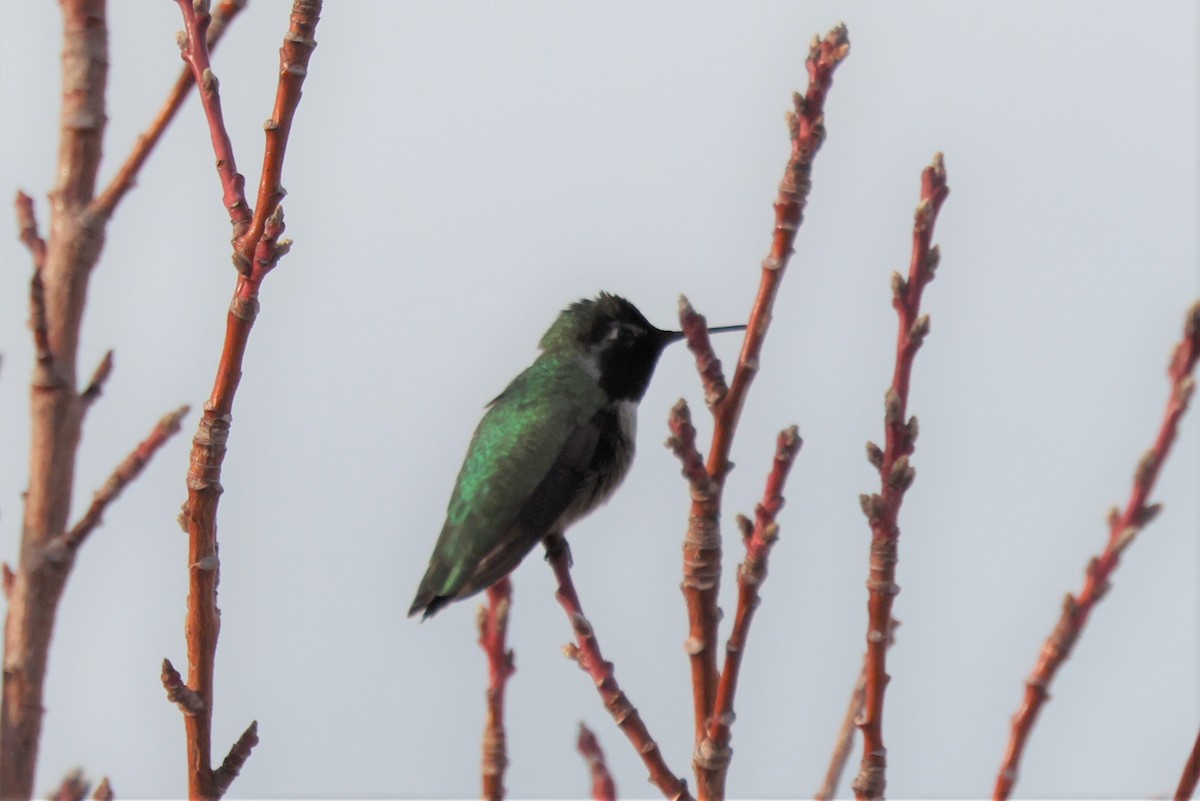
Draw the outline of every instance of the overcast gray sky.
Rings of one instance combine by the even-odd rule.
[[[423,626],[404,617],[433,545],[460,460],[484,404],[535,356],[535,343],[562,306],[603,289],[630,297],[658,326],[671,326],[681,291],[715,324],[745,321],[769,241],[774,193],[788,149],[784,118],[812,36],[846,21],[853,51],[835,78],[809,206],[733,454],[725,508],[749,513],[760,494],[777,430],[796,422],[805,436],[742,673],[728,790],[735,797],[805,797],[818,787],[864,649],[868,530],[856,498],[877,486],[862,445],[879,437],[896,336],[888,274],[906,266],[920,169],[943,150],[952,191],[936,228],[943,262],[924,299],[933,330],[916,362],[910,408],[921,420],[916,482],[901,513],[899,620],[884,722],[892,798],[989,795],[1024,679],[1088,558],[1103,548],[1107,507],[1125,503],[1135,462],[1154,437],[1168,392],[1164,369],[1196,287],[1197,9],[1192,1],[1145,3],[663,3],[328,3],[284,171],[288,233],[297,245],[266,282],[237,401],[220,514],[222,631],[217,666],[214,751],[222,753],[252,718],[263,739],[230,792],[234,798],[477,796],[485,662],[474,641],[474,601],[454,605]],[[1018,790],[1023,797],[1160,797],[1171,793],[1198,726],[1198,435],[1193,411],[1154,495],[1166,509],[1132,546],[1056,684],[1029,746]],[[186,541],[176,525],[195,413],[84,547],[63,599],[51,660],[38,787],[43,794],[73,765],[110,778],[122,799],[184,794],[184,725],[158,683],[161,658],[185,664]],[[234,278],[211,149],[197,104],[190,101],[115,216],[90,291],[80,362],[85,371],[111,347],[118,367],[87,422],[77,481],[76,510],[164,411],[208,396]],[[571,531],[578,588],[607,655],[675,771],[690,776],[691,722],[679,549],[686,523],[686,487],[664,442],[666,410],[681,396],[693,404],[706,448],[709,425],[688,353],[668,350],[641,409],[638,462],[615,500]],[[534,557],[517,570],[511,636],[518,668],[508,690],[512,797],[583,797],[589,781],[572,743],[579,720],[597,730],[623,797],[652,797],[640,762],[560,647],[571,637],[546,566]],[[0,11],[0,195],[29,191],[45,225],[57,140],[60,20],[55,4],[6,3]],[[176,4],[112,2],[106,179],[144,128],[179,69]],[[27,256],[10,229],[0,240],[0,556],[16,560],[28,450]],[[253,0],[214,58],[240,168],[256,177],[288,4]],[[727,530],[725,610],[740,545]],[[717,343],[731,368],[737,339]]]

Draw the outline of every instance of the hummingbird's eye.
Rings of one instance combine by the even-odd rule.
[[[633,344],[637,338],[641,330],[634,326],[623,323],[617,323],[612,326],[605,338],[610,342],[619,345],[627,346]]]

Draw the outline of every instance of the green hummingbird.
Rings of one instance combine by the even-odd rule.
[[[664,347],[683,338],[683,332],[658,330],[629,300],[603,292],[595,300],[583,299],[563,310],[539,342],[540,355],[491,402],[473,437],[449,502],[446,519],[409,613],[427,618],[447,604],[482,591],[510,573],[543,540],[549,548],[564,547],[563,531],[609,498],[627,474],[634,455],[637,405],[644,395]],[[712,332],[744,330],[744,325],[708,329]]]

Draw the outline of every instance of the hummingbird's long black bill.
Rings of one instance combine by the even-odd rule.
[[[747,325],[738,325],[711,327],[707,329],[709,334],[742,331],[746,330]],[[666,345],[683,339],[685,335],[683,331],[659,331]]]

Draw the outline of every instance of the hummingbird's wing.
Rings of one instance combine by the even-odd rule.
[[[447,518],[409,615],[422,611],[426,617],[451,600],[482,590],[510,572],[542,539],[569,508],[596,452],[601,429],[593,419],[607,400],[593,378],[576,363],[543,363],[538,361],[518,377],[491,405],[475,432],[448,508]]]

